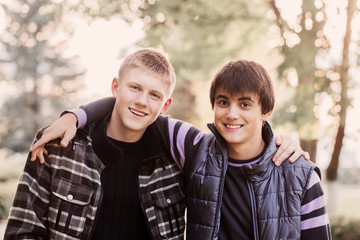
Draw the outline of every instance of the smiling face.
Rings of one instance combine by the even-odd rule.
[[[215,126],[219,132],[227,142],[228,155],[233,158],[241,160],[249,159],[258,155],[263,150],[264,144],[262,137],[262,126],[264,121],[271,115],[274,105],[275,96],[271,79],[266,70],[259,64],[252,61],[240,60],[235,60],[227,63],[217,72],[211,84],[210,93],[210,99],[215,115]]]
[[[172,101],[168,94],[168,84],[164,83],[164,80],[156,74],[145,71],[138,68],[128,68],[121,77],[121,79],[114,78],[112,84],[112,91],[113,95],[116,99],[116,101],[108,128],[108,136],[109,136],[118,140],[128,142],[134,142],[140,139],[148,126],[155,121],[159,114],[165,112],[169,107]]]
[[[232,95],[225,91],[220,90],[215,94],[214,111],[214,123],[218,131],[227,143],[228,155],[233,158],[238,159],[249,159],[259,154],[262,150],[264,146],[264,142],[262,138],[262,126],[264,121],[270,116],[271,112],[264,114],[262,112],[261,105],[259,102],[259,96],[256,94],[238,94]]]

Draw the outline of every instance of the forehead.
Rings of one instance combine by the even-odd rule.
[[[119,77],[119,81],[120,81],[124,83],[135,83],[146,86],[147,87],[157,91],[166,93],[169,91],[170,85],[169,81],[162,76],[153,72],[145,70],[138,68],[128,68]]]
[[[258,102],[260,98],[260,97],[257,93],[248,91],[245,92],[239,91],[236,92],[222,88],[218,90],[217,89],[215,96],[215,98],[223,98],[239,100],[244,99],[244,98],[251,99],[254,101]]]

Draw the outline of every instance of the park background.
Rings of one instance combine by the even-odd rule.
[[[360,239],[360,154],[359,141],[360,125],[360,0],[219,0],[125,0],[121,1],[99,0],[0,0],[0,223],[0,240],[2,235],[19,176],[27,157],[27,153],[36,131],[55,120],[63,109],[72,109],[94,100],[111,95],[110,85],[123,58],[139,47],[153,47],[166,52],[175,68],[177,76],[177,86],[173,95],[174,101],[168,113],[173,117],[188,121],[206,131],[206,123],[212,122],[213,117],[208,95],[210,81],[216,72],[224,63],[233,59],[244,59],[258,61],[271,73],[276,89],[276,106],[270,121],[277,134],[291,135],[311,155],[311,159],[321,168],[323,185],[327,201],[334,239]]]

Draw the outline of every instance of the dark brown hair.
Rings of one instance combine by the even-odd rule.
[[[262,113],[265,114],[273,110],[275,101],[275,96],[272,82],[270,77],[267,71],[259,64],[252,61],[240,60],[235,60],[237,61],[232,61],[224,65],[216,74],[211,84],[210,93],[210,100],[213,109],[217,91],[221,90],[226,92],[231,95],[240,94],[258,94],[262,110]]]

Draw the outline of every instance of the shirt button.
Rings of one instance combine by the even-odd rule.
[[[171,204],[171,199],[168,199],[166,200],[168,204]]]
[[[74,195],[70,194],[67,196],[67,198],[69,201],[73,200],[73,196]]]

